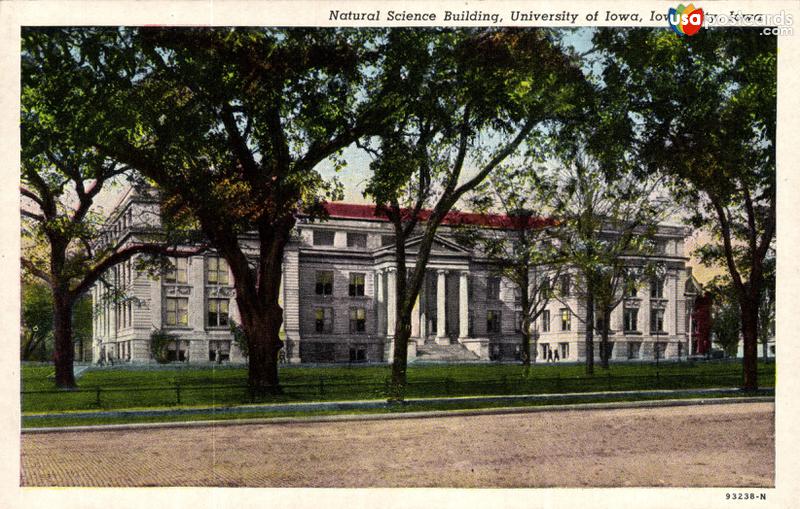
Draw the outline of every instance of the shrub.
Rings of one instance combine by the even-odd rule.
[[[152,332],[150,338],[150,351],[153,359],[162,364],[169,362],[168,357],[168,346],[178,338],[176,336],[167,332],[162,329],[157,329]]]

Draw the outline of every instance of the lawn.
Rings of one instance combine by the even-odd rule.
[[[215,367],[176,366],[154,369],[121,367],[88,369],[80,378],[78,391],[55,391],[52,379],[53,368],[48,366],[23,366],[22,411],[28,413],[81,410],[166,407],[177,406],[229,406],[256,402],[319,401],[381,399],[385,397],[390,368],[384,365],[343,366],[330,367],[286,366],[280,371],[284,395],[252,399],[246,388],[246,369],[242,367]],[[741,382],[741,364],[737,362],[664,362],[657,367],[653,364],[613,364],[607,372],[598,367],[593,377],[585,377],[583,365],[572,364],[547,364],[534,366],[525,378],[521,366],[513,364],[477,364],[411,365],[408,370],[408,397],[424,397],[511,394],[538,394],[616,390],[702,388],[709,387],[737,387]],[[759,365],[759,380],[762,387],[774,387],[774,363]]]

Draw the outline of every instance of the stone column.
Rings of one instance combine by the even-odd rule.
[[[419,303],[419,327],[420,325],[419,335],[421,339],[421,343],[424,344],[428,334],[427,293],[428,284],[427,275],[427,271],[423,276],[422,286],[418,295]]]
[[[284,253],[282,280],[282,300],[284,312],[284,326],[286,337],[286,350],[288,363],[301,363],[300,350],[300,298],[299,275],[299,251],[291,248]]]
[[[387,337],[393,337],[395,333],[396,317],[396,269],[389,267],[387,275],[387,330]]]
[[[468,313],[469,306],[468,301],[468,271],[460,271],[459,286],[459,340],[463,339],[468,337],[468,326],[469,322]]]
[[[666,299],[666,303],[664,311],[664,330],[666,333],[665,341],[670,336],[676,334],[676,313],[677,287],[675,275],[670,270],[665,277],[664,288],[664,296]]]
[[[415,301],[411,316],[411,338],[420,338],[424,341],[424,339],[420,335],[420,299],[419,294]]]
[[[440,344],[449,344],[449,339],[446,335],[446,278],[447,270],[437,270],[437,322],[436,341]]]
[[[377,271],[375,274],[376,296],[376,311],[377,335],[384,335],[386,331],[385,312],[385,308],[386,300],[384,291],[383,276],[383,271]]]

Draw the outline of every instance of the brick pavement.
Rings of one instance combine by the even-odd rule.
[[[252,425],[23,435],[22,440],[22,484],[28,486],[263,486],[346,487],[413,486],[469,487],[625,486],[772,486],[774,482],[774,404],[768,403],[646,409],[630,409],[372,421]]]

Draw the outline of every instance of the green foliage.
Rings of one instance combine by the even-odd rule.
[[[150,349],[151,357],[159,363],[163,364],[169,362],[168,355],[168,347],[177,340],[177,336],[162,329],[157,329],[152,331],[150,337]]]
[[[709,284],[707,290],[712,292],[714,300],[712,311],[712,325],[711,329],[713,342],[724,350],[728,357],[736,356],[740,338],[741,324],[739,304],[734,288],[724,282],[724,278],[717,278]]]
[[[43,361],[48,359],[48,352],[52,352],[52,337],[53,319],[52,294],[48,286],[35,280],[30,281],[23,281],[22,288],[21,311],[21,360],[38,360]]]
[[[249,353],[248,343],[246,334],[242,326],[234,321],[235,320],[229,318],[229,326],[231,333],[233,337],[233,342],[239,349],[244,357],[247,358]]]

